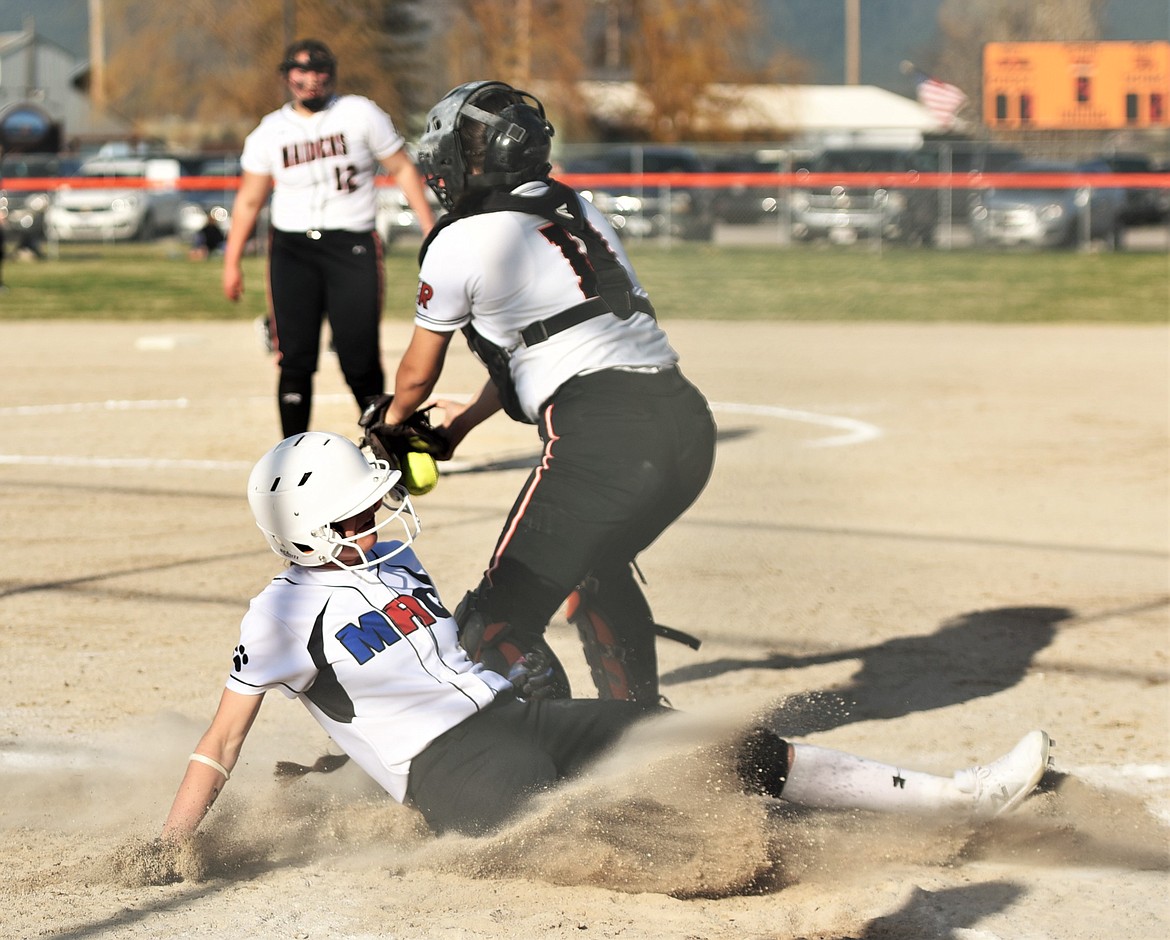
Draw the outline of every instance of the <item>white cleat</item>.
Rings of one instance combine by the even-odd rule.
[[[961,791],[971,794],[973,801],[973,817],[985,820],[1012,811],[1032,792],[1048,767],[1052,742],[1045,731],[1036,730],[1027,734],[1009,753],[985,766],[980,765],[955,772],[955,782]]]

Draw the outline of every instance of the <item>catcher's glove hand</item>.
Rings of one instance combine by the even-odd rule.
[[[415,412],[400,424],[388,424],[384,422],[385,415],[393,400],[393,395],[385,394],[372,401],[364,410],[358,423],[365,433],[358,446],[369,446],[379,458],[391,461],[396,466],[402,464],[405,453],[412,451],[426,454],[438,458],[445,458],[450,452],[450,442],[445,434],[431,424],[428,414],[430,407]]]
[[[359,443],[359,447],[368,447],[376,457],[385,460],[401,472],[403,485],[411,495],[422,495],[434,488],[438,481],[438,469],[434,457],[448,457],[451,449],[447,436],[431,425],[426,409],[417,411],[400,424],[388,424],[383,420],[393,399],[393,395],[382,395],[367,406],[358,421],[365,433]]]

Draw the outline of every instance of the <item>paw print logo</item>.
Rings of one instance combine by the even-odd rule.
[[[243,665],[247,664],[249,660],[248,656],[243,645],[240,645],[234,650],[233,659],[234,670],[238,672],[242,669]]]

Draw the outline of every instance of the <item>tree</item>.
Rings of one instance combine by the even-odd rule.
[[[585,76],[582,39],[592,12],[589,4],[567,0],[453,0],[445,33],[439,40],[446,53],[443,58],[446,89],[470,80],[497,79],[538,95],[555,116],[559,134],[574,133],[584,120],[582,102],[572,91],[574,84]]]
[[[404,125],[431,91],[418,83],[426,27],[418,14],[419,0],[334,0],[329,4],[288,5],[288,0],[254,0],[246,4],[224,0],[191,0],[163,5],[151,0],[106,0],[107,94],[115,111],[140,124],[169,117],[219,128],[222,145],[238,144],[242,131],[286,99],[277,68],[290,38],[285,35],[286,13],[295,9],[295,38],[310,36],[324,40],[339,58],[339,84],[343,90],[370,96]]]
[[[940,51],[930,70],[938,77],[961,88],[968,96],[968,106],[979,111],[982,99],[982,51],[985,43],[996,41],[1087,41],[1101,37],[1101,23],[1107,0],[942,0],[938,16],[941,39]]]
[[[633,0],[632,7],[633,28],[627,35],[637,43],[629,55],[634,80],[646,92],[652,107],[650,134],[653,140],[676,141],[695,137],[695,124],[718,127],[729,103],[706,93],[711,83],[735,83],[755,80],[760,71],[751,68],[751,44],[760,17],[756,3],[733,0]]]
[[[447,36],[453,84],[473,78],[496,77],[541,93],[562,124],[579,138],[590,132],[577,82],[596,77],[634,81],[650,103],[649,114],[639,119],[638,132],[652,140],[675,141],[700,135],[718,137],[730,100],[710,92],[711,84],[793,80],[807,71],[796,57],[758,48],[758,37],[764,34],[758,0],[594,0],[590,3],[555,0],[455,0],[451,27]]]
[[[721,116],[733,102],[708,90],[712,83],[791,81],[803,76],[799,59],[765,47],[758,0],[332,0],[328,4],[273,0],[192,0],[161,4],[153,0],[104,0],[107,45],[106,92],[114,110],[145,128],[153,122],[202,127],[200,142],[235,148],[260,115],[278,106],[286,97],[276,68],[288,42],[287,19],[294,13],[296,36],[322,38],[338,56],[341,89],[369,96],[391,113],[404,133],[416,133],[418,120],[448,87],[473,79],[500,78],[539,95],[555,116],[562,137],[584,138],[594,133],[578,83],[593,76],[635,81],[650,103],[650,115],[635,130],[655,141],[720,135]]]

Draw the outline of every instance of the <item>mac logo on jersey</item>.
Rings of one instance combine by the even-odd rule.
[[[428,609],[430,598],[425,590],[419,592],[421,596],[399,595],[380,611],[370,610],[360,616],[356,624],[348,624],[335,634],[337,639],[358,664],[363,664],[390,646],[419,629],[429,627],[436,623],[439,616],[450,616],[440,605],[438,610]]]

